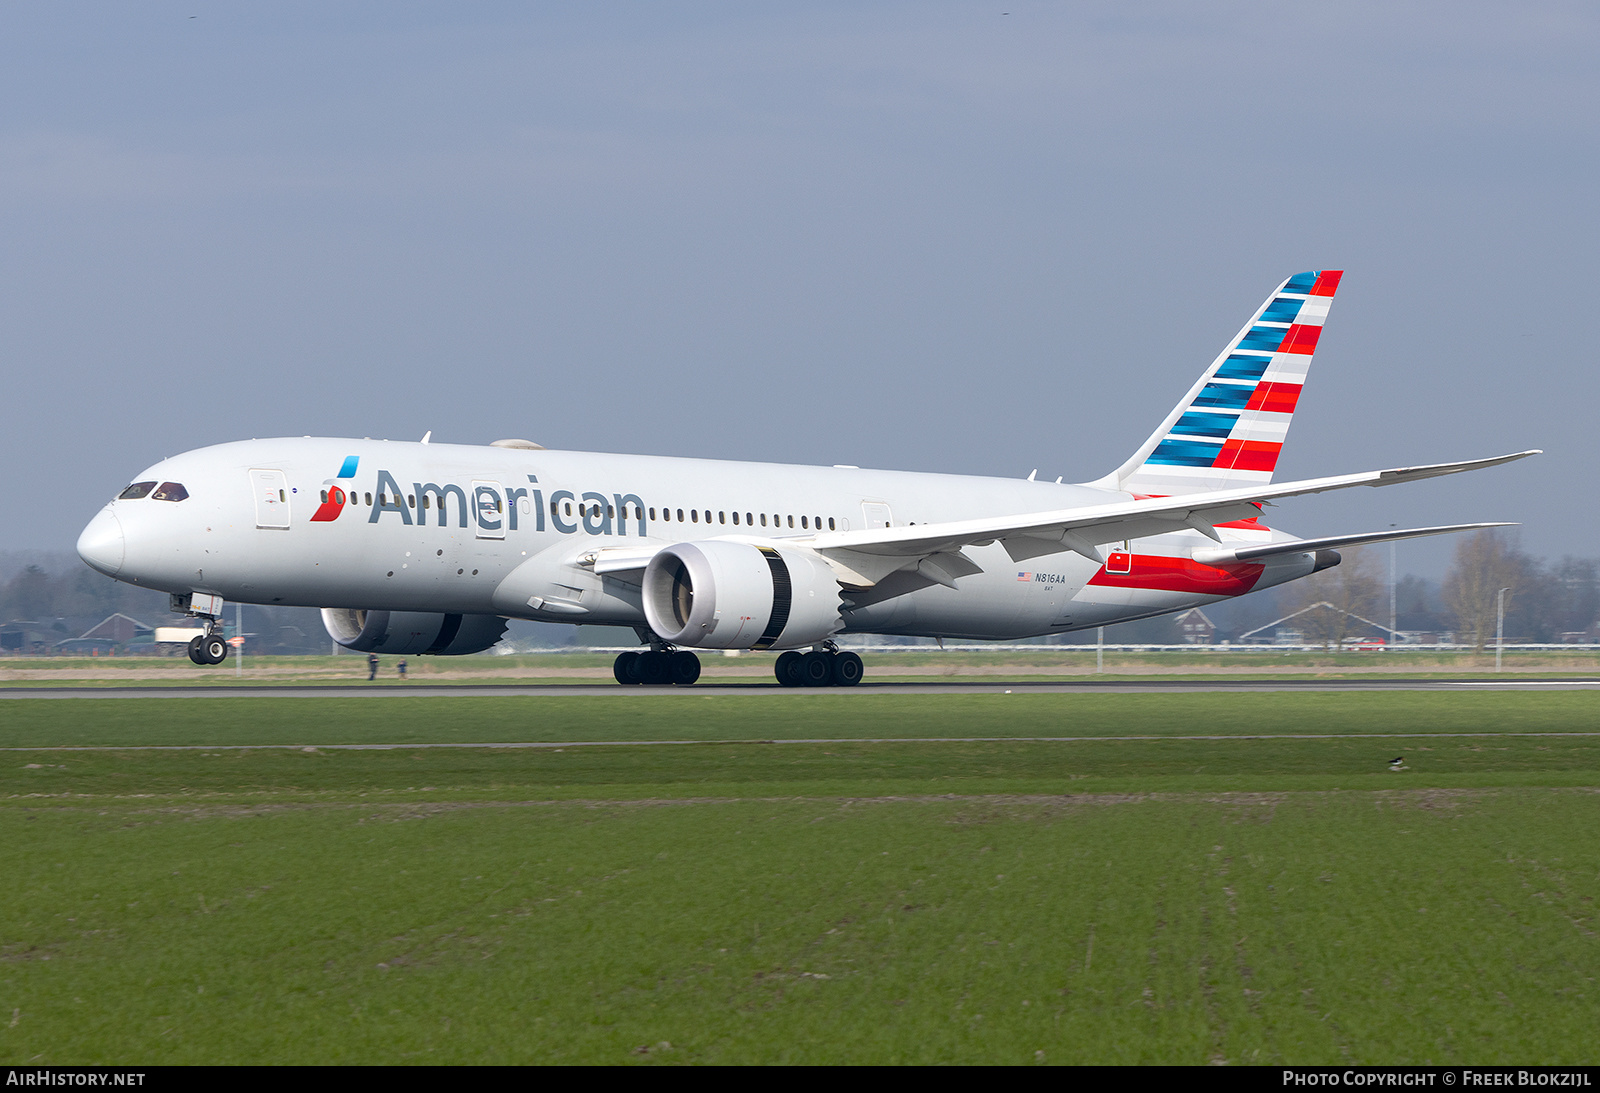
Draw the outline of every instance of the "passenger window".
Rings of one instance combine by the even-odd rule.
[[[421,506],[424,511],[430,510],[431,504],[431,499],[429,494],[425,493],[422,496],[422,502]]]
[[[831,531],[835,530],[835,519],[831,517],[828,520],[828,529]]]
[[[738,526],[740,522],[740,515],[736,510],[733,514],[733,523]]]
[[[684,511],[680,509],[676,511],[676,517],[677,521],[682,522],[684,519]]]
[[[407,499],[408,507],[415,508],[415,495],[407,495]]]
[[[280,503],[286,503],[286,491],[280,488],[279,492],[280,498]]]
[[[321,503],[325,504],[328,503],[329,497],[329,492],[325,489],[320,492]]]
[[[152,499],[165,501],[180,502],[189,496],[187,491],[182,484],[171,482],[163,482],[151,495]]]
[[[760,518],[760,525],[764,527],[767,526],[767,516],[764,512]]]
[[[372,494],[368,491],[364,496],[364,502],[369,508],[372,504]]]
[[[606,505],[607,513],[607,518],[614,518],[614,510],[612,505]],[[624,519],[626,519],[626,515],[624,515]]]
[[[650,520],[656,520],[656,510],[653,506],[648,511],[648,515]]]
[[[801,525],[802,529],[808,529],[808,518],[805,516],[801,516]]]
[[[697,523],[699,520],[699,510],[691,510],[691,520]]]
[[[726,524],[726,512],[718,512],[718,522],[721,524]],[[709,511],[708,513],[708,522],[709,520]]]
[[[794,526],[794,518],[791,514],[788,518],[788,527],[792,529]]]
[[[745,515],[745,520],[746,524],[753,524],[753,514],[747,512]]]
[[[118,499],[138,499],[146,497],[158,484],[154,481],[132,483],[118,495]]]
[[[569,517],[572,515],[572,507],[571,502],[565,502],[565,515]]]

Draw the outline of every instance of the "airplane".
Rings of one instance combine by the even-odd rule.
[[[696,650],[774,650],[777,682],[789,686],[853,686],[864,676],[862,658],[835,643],[845,633],[998,640],[1064,633],[1168,613],[1280,585],[1338,565],[1343,547],[1500,526],[1478,523],[1302,539],[1265,523],[1265,507],[1288,498],[1359,486],[1385,486],[1490,467],[1540,453],[1532,450],[1497,457],[1273,483],[1273,472],[1342,272],[1313,270],[1290,277],[1272,293],[1143,444],[1116,470],[1084,484],[987,477],[549,450],[524,439],[474,445],[303,437],[224,443],[168,458],[141,473],[88,523],[76,547],[89,566],[118,580],[170,592],[173,610],[204,622],[188,653],[197,664],[221,664],[228,654],[220,623],[224,601],[319,607],[332,640],[353,651],[403,655],[480,653],[500,641],[511,619],[632,627],[642,648],[615,658],[614,677],[623,684],[693,684],[701,672]]]

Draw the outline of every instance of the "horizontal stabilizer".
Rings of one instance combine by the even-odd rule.
[[[1326,537],[1258,545],[1243,545],[1235,547],[1198,549],[1193,552],[1194,560],[1202,564],[1216,566],[1282,555],[1313,552],[1321,550],[1355,546],[1514,525],[1503,522],[1496,522],[1433,527]]]

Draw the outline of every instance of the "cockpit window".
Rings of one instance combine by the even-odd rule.
[[[132,483],[128,486],[118,495],[118,499],[140,499],[148,495],[157,483],[153,481]]]
[[[185,499],[190,495],[182,484],[171,482],[164,482],[151,496],[155,500],[179,502]]]

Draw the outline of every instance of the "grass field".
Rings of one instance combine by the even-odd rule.
[[[6,700],[0,746],[0,776],[0,1062],[319,1062],[1592,1062],[1600,1011],[1600,734],[1600,694],[1371,692],[1289,694],[595,697],[555,698]],[[569,743],[561,748],[420,747],[514,741]]]

